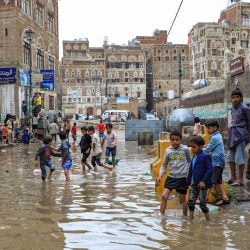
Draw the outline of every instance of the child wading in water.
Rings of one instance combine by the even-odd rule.
[[[83,154],[81,164],[82,162],[82,167],[83,171],[87,170],[85,168],[86,165],[88,168],[89,169],[91,169],[91,167],[87,162],[87,160],[90,154],[91,148],[91,137],[88,133],[88,128],[86,127],[82,127],[81,130],[82,135],[81,140],[79,144],[79,145],[81,149],[81,153]]]
[[[95,132],[94,126],[89,126],[88,129],[89,134],[92,138],[92,158],[91,163],[95,169],[96,167],[96,163],[99,166],[106,168],[110,170],[111,170],[114,168],[102,163],[101,160],[102,154],[102,150],[100,140],[98,136]]]
[[[62,160],[62,166],[61,166],[64,170],[65,178],[66,176],[66,181],[70,181],[70,176],[69,171],[72,165],[72,160],[70,150],[71,145],[70,145],[68,140],[68,136],[67,132],[63,131],[62,130],[59,134],[59,137],[61,141],[61,146],[57,149],[54,150],[59,151],[61,152]]]
[[[224,146],[222,137],[219,131],[219,124],[217,120],[210,120],[205,123],[208,132],[211,136],[209,143],[205,148],[204,151],[211,154],[213,167],[212,180],[213,185],[215,185],[216,189],[219,190],[222,196],[220,200],[215,204],[219,206],[230,203],[229,199],[223,187],[222,182],[222,175],[223,171],[225,168],[225,163]]]
[[[73,147],[75,147],[75,144],[77,140],[77,126],[75,122],[71,130],[71,131],[73,142]]]
[[[101,147],[103,147],[104,142],[106,141],[106,162],[104,163],[108,163],[109,156],[111,155],[112,157],[112,162],[113,168],[115,168],[116,162],[115,158],[117,150],[117,138],[116,134],[112,131],[113,127],[114,126],[110,123],[108,123],[107,122],[106,127],[107,132],[105,133],[103,138],[102,141]]]
[[[184,215],[187,215],[187,204],[186,197],[188,186],[186,181],[187,173],[188,175],[189,164],[191,160],[188,147],[181,144],[182,140],[182,135],[177,131],[173,131],[170,135],[171,146],[166,150],[163,164],[160,170],[159,176],[156,181],[159,185],[162,180],[162,176],[165,174],[168,163],[170,166],[170,173],[166,180],[164,187],[160,209],[161,214],[164,214],[167,206],[167,202],[170,194],[174,188],[180,195],[180,200],[182,204],[183,212]]]
[[[189,209],[190,219],[193,219],[194,215],[195,205],[198,197],[200,202],[199,206],[204,214],[207,221],[210,220],[209,210],[206,204],[207,189],[211,188],[212,167],[212,159],[207,153],[202,150],[205,144],[204,139],[200,136],[193,136],[189,141],[189,145],[194,155],[192,159],[189,171],[188,178],[188,182],[191,186],[191,189],[188,204]]]
[[[45,181],[47,176],[46,172],[46,168],[47,166],[50,170],[49,177],[48,175],[48,180],[51,181],[51,178],[55,168],[54,164],[51,161],[51,155],[57,157],[61,157],[61,155],[60,153],[52,152],[54,151],[50,148],[52,143],[52,137],[48,136],[46,136],[43,140],[43,144],[38,150],[35,156],[35,165],[37,168],[39,163],[38,161],[38,157],[40,162],[41,176],[42,180]]]

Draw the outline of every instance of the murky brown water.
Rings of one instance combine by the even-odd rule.
[[[0,186],[0,249],[105,249],[109,250],[116,249],[122,250],[161,249],[250,249],[250,213],[239,211],[233,206],[231,208],[212,215],[212,220],[209,224],[205,222],[202,214],[198,214],[195,220],[191,222],[182,217],[181,210],[176,208],[176,202],[172,201],[171,208],[167,212],[165,218],[158,215],[159,203],[155,196],[154,185],[151,176],[144,175],[148,170],[149,148],[138,148],[136,142],[124,142],[124,137],[120,131],[119,155],[122,159],[114,174],[101,168],[96,172],[89,172],[83,175],[80,165],[80,159],[77,152],[73,152],[74,162],[70,183],[66,184],[57,159],[53,159],[58,167],[52,183],[41,184],[40,176],[33,176],[33,162],[35,149],[39,146],[30,144],[29,148],[21,146],[0,152],[0,173],[1,177]],[[244,220],[240,221],[240,215],[244,215]]]

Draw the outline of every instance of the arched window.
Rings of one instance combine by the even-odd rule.
[[[39,38],[37,41],[36,45],[37,49],[36,55],[37,61],[37,67],[39,70],[43,70],[44,68],[44,44],[42,38]]]
[[[144,77],[144,73],[141,71],[140,70],[139,77],[142,78]]]
[[[21,8],[23,13],[28,16],[31,16],[32,13],[30,12],[32,11],[31,0],[22,0],[21,4]]]
[[[71,73],[71,78],[75,78],[75,74],[76,76],[75,71],[76,70],[72,70]]]
[[[85,72],[85,77],[89,77],[89,71],[87,69]]]
[[[216,41],[212,40],[211,43],[211,47],[212,49],[216,49],[217,48],[217,44]]]
[[[77,74],[77,78],[80,79],[81,77],[81,70],[79,69],[77,69],[76,74]]]
[[[24,64],[29,65],[30,65],[31,61],[31,53],[32,47],[30,34],[28,30],[26,30],[23,35],[23,60]]]
[[[134,74],[134,78],[137,78],[138,76],[138,72],[135,71]]]
[[[80,95],[82,95],[82,90],[83,89],[79,88],[77,90],[78,95],[82,96]]]
[[[102,71],[100,69],[98,72],[98,76],[101,77],[102,77]]]
[[[70,72],[67,68],[65,71],[65,78],[70,78]]]
[[[214,60],[211,64],[211,70],[217,70],[217,65],[215,61]]]
[[[72,93],[72,89],[69,87],[67,90],[67,95],[70,95]]]
[[[117,80],[120,76],[119,77],[119,72],[115,72],[115,77]]]

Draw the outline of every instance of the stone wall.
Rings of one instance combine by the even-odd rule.
[[[159,139],[159,133],[165,131],[166,131],[166,124],[165,120],[127,120],[125,124],[125,140],[128,141],[137,141],[138,139],[138,132],[147,131],[152,131],[153,133],[153,140],[155,141]]]

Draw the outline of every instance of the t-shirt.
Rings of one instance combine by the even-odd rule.
[[[104,138],[102,139],[105,139],[107,147],[108,147],[112,148],[117,146],[117,137],[115,133],[113,132],[109,133],[111,134],[106,133],[104,134]],[[112,143],[116,142],[115,143],[115,144]]]
[[[71,130],[71,133],[76,135],[77,131],[77,126],[73,126]]]
[[[97,124],[97,125],[99,132],[104,132],[105,126],[105,124],[101,123]]]
[[[83,135],[79,144],[81,149],[81,153],[85,153],[87,150],[91,148],[91,144],[92,140],[90,135],[88,134],[84,134],[86,135]]]
[[[92,150],[93,156],[95,156],[103,152],[102,151],[100,140],[99,137],[95,132],[92,136]]]
[[[36,105],[42,105],[42,98],[40,96],[36,98]]]
[[[67,156],[65,160],[68,161],[68,160],[72,160],[71,154],[69,150],[71,146],[70,145],[68,140],[63,140],[65,141],[62,141],[61,145],[59,149],[59,150],[61,153],[61,154],[63,158],[66,153],[67,155]]]
[[[7,127],[3,126],[5,127],[2,127],[2,136],[7,136],[8,135],[8,131]]]

